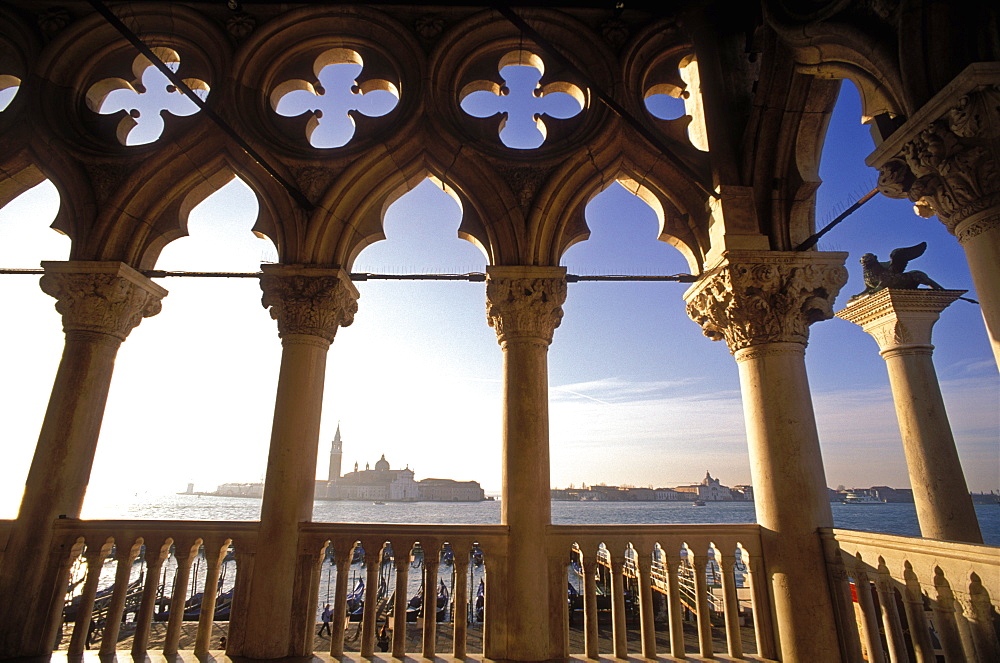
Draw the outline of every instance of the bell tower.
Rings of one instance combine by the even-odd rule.
[[[338,481],[341,477],[342,449],[342,442],[339,423],[333,440],[331,446],[328,476],[328,481]]]

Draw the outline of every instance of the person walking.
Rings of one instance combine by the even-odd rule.
[[[332,635],[331,626],[333,611],[330,604],[325,604],[324,608],[321,614],[321,618],[322,624],[319,630],[318,634],[319,638],[323,636],[325,630],[328,637]]]

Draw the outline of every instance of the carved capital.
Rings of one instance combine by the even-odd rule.
[[[47,294],[57,299],[56,309],[62,316],[64,332],[83,331],[101,333],[124,341],[132,330],[145,318],[155,315],[161,310],[161,301],[167,291],[124,263],[88,261],[42,262],[45,272],[40,281],[40,287]]]
[[[890,352],[923,350],[925,354],[932,350],[931,337],[932,328],[943,310],[967,291],[963,290],[935,290],[929,289],[905,290],[887,288],[853,300],[836,316],[859,325],[875,339],[883,356]]]
[[[339,327],[345,327],[352,324],[357,308],[359,294],[345,270],[291,265],[263,265],[260,285],[263,292],[262,305],[270,310],[271,317],[278,322],[279,337],[284,338],[290,335],[303,335],[317,337],[328,343],[332,343]]]
[[[487,318],[489,325],[495,329],[501,346],[512,339],[530,339],[542,341],[547,345],[551,342],[555,328],[559,326],[563,314],[562,305],[565,301],[567,292],[565,268],[555,267],[492,267],[487,269]]]
[[[725,340],[732,353],[757,345],[772,343],[796,343],[806,346],[809,324],[833,317],[833,301],[848,278],[844,263],[847,253],[731,251],[724,254],[722,261],[685,294],[688,315],[701,326],[705,335],[713,340]]]
[[[1000,205],[1000,75],[990,67],[979,65],[967,70],[894,133],[866,161],[879,170],[878,190],[889,197],[910,199],[914,204],[914,211],[925,218],[936,214],[953,235],[963,219]]]

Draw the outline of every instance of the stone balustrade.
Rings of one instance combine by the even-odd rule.
[[[752,618],[758,657],[775,659],[771,609],[765,582],[753,583],[754,572],[762,567],[760,526],[749,525],[596,525],[551,527],[549,547],[561,560],[569,550],[580,557],[584,583],[583,602],[585,655],[592,659],[608,653],[621,658],[628,658],[626,598],[638,603],[642,655],[647,658],[657,658],[656,646],[653,593],[662,594],[667,606],[671,656],[683,659],[686,655],[683,627],[685,614],[694,614],[697,619],[698,654],[703,657],[713,657],[713,606],[722,605],[721,619],[726,635],[728,655],[738,659],[744,656],[740,627],[741,603],[745,603]],[[598,636],[599,599],[596,578],[599,565],[609,570],[613,635],[613,652],[601,652]],[[706,578],[710,572],[719,581],[710,588]],[[744,602],[738,598],[737,583],[748,599]]]
[[[862,656],[873,663],[910,660],[909,650],[918,662],[937,660],[983,662],[1000,660],[1000,645],[997,638],[998,616],[1000,609],[1000,555],[995,547],[981,545],[825,528],[822,534],[833,586],[839,600],[840,634],[847,660],[860,660]]]
[[[757,659],[776,659],[773,611],[762,572],[765,565],[759,525],[598,525],[550,526],[543,546],[552,571],[580,589],[577,600],[571,590],[565,613],[557,618],[569,632],[582,618],[584,650],[572,655],[628,657],[627,620],[637,618],[642,656],[654,659],[657,655],[746,658],[740,624],[752,624]],[[301,617],[302,635],[312,645],[322,593],[321,576],[336,586],[325,594],[335,610],[329,639],[331,656],[344,656],[348,627],[356,634],[351,643],[362,657],[375,654],[380,619],[385,617],[392,631],[391,654],[400,658],[406,654],[467,656],[470,624],[481,625],[488,638],[490,608],[503,602],[502,572],[489,577],[512,554],[505,525],[405,525],[301,523],[297,585],[310,594],[310,614]],[[86,521],[62,519],[55,523],[50,568],[69,589],[63,613],[52,615],[53,636],[71,627],[61,646],[72,657],[96,647],[104,655],[113,654],[128,633],[135,657],[160,647],[165,655],[177,654],[185,608],[191,613],[190,597],[203,593],[200,614],[185,621],[198,620],[192,648],[197,655],[218,647],[211,639],[215,621],[228,621],[229,610],[240,611],[240,593],[246,591],[259,542],[257,522],[145,521]],[[847,660],[894,661],[917,660],[1000,661],[995,619],[1000,609],[1000,556],[988,546],[825,528],[821,530],[838,611],[840,637]],[[454,568],[446,618],[421,619],[419,652],[406,642],[407,603],[418,583],[426,597],[438,596],[439,569]],[[598,618],[611,618],[611,651],[603,651],[598,635]],[[438,652],[438,623],[449,622],[453,639],[450,651]],[[357,607],[350,578],[365,580],[361,617],[348,611]],[[698,652],[685,645],[684,622],[694,622]],[[167,623],[162,643],[149,644],[152,623]],[[717,652],[712,637],[718,628],[725,632],[727,652]],[[656,629],[669,633],[669,651],[657,651]],[[478,578],[485,579],[484,611],[476,609]],[[377,600],[377,586],[391,577],[395,584]],[[0,521],[0,545],[7,539],[11,521]]]

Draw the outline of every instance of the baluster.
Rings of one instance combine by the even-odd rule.
[[[170,543],[169,541],[158,549],[150,546],[146,546],[146,576],[140,606],[136,618],[136,628],[133,641],[132,656],[138,660],[144,658],[147,651],[152,618],[156,601],[161,567],[169,551]]]
[[[889,652],[890,663],[908,663],[909,658],[906,650],[902,627],[900,621],[892,579],[885,565],[884,560],[880,559],[876,584],[881,610],[882,620]]]
[[[613,636],[615,657],[624,659],[628,657],[625,607],[624,596],[624,556],[614,555],[608,550],[610,566],[612,601]]]
[[[740,607],[737,592],[734,565],[736,559],[725,555],[717,548],[715,548],[715,556],[721,570],[725,621],[728,652],[731,657],[742,660],[743,656],[741,633],[739,619]]]
[[[92,615],[102,568],[103,561],[108,555],[107,546],[89,548],[86,555],[87,569],[87,575],[77,608],[77,616],[67,654],[69,658],[82,656],[87,644],[86,642],[92,620]]]
[[[769,596],[767,588],[767,583],[760,567],[761,562],[759,555],[747,555],[745,560],[747,567],[746,575],[751,597],[755,636],[758,656],[762,658],[772,660],[777,658],[777,651],[775,643]]]
[[[454,658],[462,660],[466,657],[467,642],[468,606],[468,580],[470,568],[470,550],[468,544],[457,544],[452,542],[453,557],[454,589],[453,595],[454,601],[454,608],[452,616],[453,626]]]
[[[318,635],[316,627],[316,618],[324,566],[328,545],[324,544],[317,555],[307,554],[304,559],[308,562],[308,571],[309,587],[308,596],[311,597],[308,608],[307,622],[301,632],[305,651],[313,652],[315,640]]]
[[[141,544],[137,543],[130,548],[122,547],[117,548],[116,557],[117,563],[115,583],[111,601],[108,608],[100,649],[100,656],[109,656],[115,653],[119,633],[127,596],[132,564],[138,555]]]
[[[206,572],[195,643],[194,652],[198,656],[208,654],[214,622],[214,616],[218,594],[221,565],[228,547],[228,542],[221,545],[217,542],[205,544]]]
[[[936,663],[936,657],[932,643],[927,619],[924,608],[924,601],[919,581],[912,568],[911,564],[907,561],[904,565],[904,607],[917,663]]]
[[[957,663],[967,661],[963,648],[957,622],[953,595],[949,584],[940,568],[935,568],[934,584],[937,590],[937,600],[932,602],[932,606],[942,647],[944,651],[946,663]]]
[[[637,568],[638,572],[638,582],[640,605],[640,615],[642,650],[643,657],[650,659],[656,659],[656,639],[651,575],[652,555],[646,552],[638,553]]]
[[[334,611],[331,634],[331,657],[338,659],[344,655],[344,640],[347,616],[347,598],[349,574],[355,546],[354,544],[344,546],[342,542],[335,549],[335,557],[337,572],[335,590]]]
[[[407,629],[406,614],[408,603],[408,580],[411,550],[413,545],[413,541],[408,541],[402,544],[394,541],[393,546],[395,557],[396,579],[393,620],[392,657],[400,659],[405,658],[406,633]]]
[[[440,562],[440,543],[436,541],[426,541],[421,543],[424,555],[424,581],[423,604],[422,651],[425,658],[434,659],[436,655],[436,630],[438,569]]]
[[[587,658],[595,660],[599,658],[598,619],[598,612],[596,588],[596,575],[598,567],[595,556],[581,553],[581,560],[584,576],[584,615],[585,649]]]
[[[838,626],[840,645],[847,661],[857,661],[862,659],[861,640],[851,590],[850,576],[845,565],[844,557],[846,553],[842,553],[838,545],[834,542],[833,547],[829,554],[833,561],[827,563],[827,568]],[[758,618],[756,607],[754,610],[755,626]]]
[[[173,656],[177,654],[183,619],[187,593],[190,581],[190,573],[192,565],[197,556],[200,542],[196,542],[192,545],[183,545],[175,544],[175,557],[177,564],[169,610],[170,610],[164,644],[164,656]]]
[[[714,658],[714,651],[712,639],[712,629],[708,591],[705,574],[706,570],[706,564],[702,556],[697,556],[689,549],[688,556],[694,570],[695,601],[697,610],[697,624],[700,655],[705,658]]]
[[[673,657],[685,660],[686,656],[683,628],[683,612],[680,599],[679,574],[681,566],[679,560],[675,562],[664,552],[664,567],[667,579],[671,653]]]
[[[864,646],[868,655],[867,660],[873,663],[884,663],[885,659],[878,628],[878,618],[873,601],[870,581],[863,560],[858,556],[855,563],[855,567],[852,573],[855,583],[855,591],[862,616],[861,625],[861,632]]]
[[[989,595],[984,587],[978,574],[972,572],[970,579],[968,599],[963,599],[963,605],[969,618],[969,623],[979,661],[1000,661],[1000,644],[993,622],[993,608]]]
[[[380,566],[383,552],[383,547],[373,540],[363,541],[363,546],[365,550],[366,581],[362,619],[362,631],[360,647],[360,657],[372,657],[374,653],[378,587]]]

